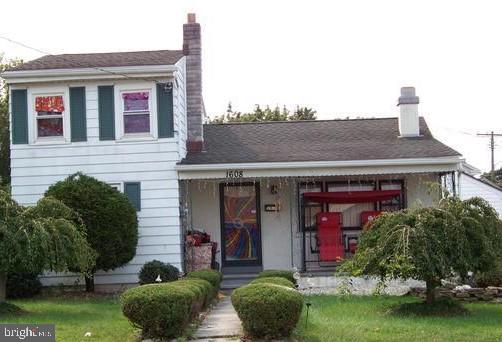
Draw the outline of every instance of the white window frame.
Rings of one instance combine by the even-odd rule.
[[[33,113],[30,116],[32,122],[31,127],[33,127],[33,141],[36,143],[64,143],[70,140],[69,113],[69,103],[67,93],[66,91],[43,91],[30,94],[31,99],[30,104],[29,113]],[[61,116],[57,115],[52,115],[38,116],[38,112],[36,110],[36,97],[48,97],[50,96],[62,96],[63,100],[64,110],[61,114]],[[38,137],[38,120],[45,118],[59,118],[60,116],[62,118],[63,132],[63,136],[58,136]]]
[[[115,91],[116,124],[115,129],[116,127],[117,136],[116,141],[133,141],[152,140],[157,138],[157,108],[155,98],[156,100],[156,88],[154,82],[140,82],[136,83],[122,83],[115,84],[116,92]],[[140,133],[125,133],[124,118],[124,101],[122,95],[126,93],[133,93],[135,92],[149,92],[149,97],[148,101],[149,109],[149,120],[150,132]],[[137,114],[141,112],[133,112]]]
[[[115,189],[119,192],[123,193],[123,183],[121,182],[112,182],[107,184],[109,185]]]

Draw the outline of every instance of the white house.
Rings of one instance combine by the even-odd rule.
[[[480,177],[480,171],[467,164],[463,164],[463,171],[459,173],[458,182],[458,190],[460,198],[467,199],[474,197],[480,197],[486,200],[492,207],[496,209],[500,217],[502,217],[502,188],[485,179]]]
[[[428,192],[427,182],[437,182],[448,176],[455,180],[462,161],[459,153],[433,138],[418,110],[419,100],[412,87],[402,88],[397,117],[375,119],[302,121],[212,125],[203,123],[205,115],[202,97],[200,27],[191,13],[183,29],[183,50],[177,50],[45,56],[2,74],[10,86],[12,134],[12,192],[15,199],[25,205],[35,204],[50,185],[77,171],[81,171],[113,185],[128,195],[137,208],[139,219],[139,243],[136,256],[127,266],[96,276],[96,284],[137,283],[137,272],[146,261],[157,259],[184,268],[184,233],[193,229],[204,229],[219,246],[216,258],[224,272],[253,272],[265,268],[298,268],[306,270],[323,270],[336,264],[340,258],[348,257],[357,247],[357,238],[366,222],[381,211],[395,210],[409,206],[431,204],[437,194]],[[75,277],[49,274],[43,281],[47,284],[72,283]]]

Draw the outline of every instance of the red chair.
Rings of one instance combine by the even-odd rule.
[[[378,216],[383,212],[380,211],[363,211],[361,214],[361,226],[364,230],[365,229],[367,228],[367,224],[371,222]]]
[[[342,240],[342,214],[338,212],[324,212],[322,213],[318,213],[316,218],[317,224],[317,238],[319,249],[319,261],[337,261],[343,259],[344,255],[344,246]]]

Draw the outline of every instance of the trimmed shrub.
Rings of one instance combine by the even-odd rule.
[[[38,278],[38,274],[20,273],[10,273],[7,278],[6,289],[7,297],[12,299],[19,298],[30,298],[40,293],[42,285]]]
[[[187,278],[194,278],[203,279],[207,281],[214,286],[214,287],[217,291],[219,289],[222,278],[222,277],[221,273],[215,270],[211,269],[202,269],[204,270],[199,270],[187,273]]]
[[[53,185],[46,191],[45,196],[51,196],[59,200],[77,212],[84,222],[88,241],[92,249],[96,251],[98,255],[95,268],[91,273],[97,270],[111,270],[126,264],[135,256],[138,239],[138,225],[136,211],[125,194],[119,192],[106,183],[85,175],[79,172]],[[88,291],[93,290],[93,277],[87,277],[86,282]]]
[[[162,283],[167,282],[171,282],[179,279],[179,270],[174,266],[157,260],[153,260],[144,264],[140,271],[139,276],[139,281],[142,285],[146,284],[150,284],[157,283],[156,280],[159,275]]]
[[[294,284],[296,284],[296,282],[294,278],[294,272],[289,270],[267,270],[263,271],[258,274],[258,278],[269,277],[279,277],[284,278],[290,281]]]
[[[194,279],[184,279],[171,283],[172,285],[187,289],[191,291],[195,296],[196,300],[193,301],[191,307],[191,316],[194,317],[198,314],[197,313],[207,306],[212,300],[215,296],[216,291],[215,291],[213,286],[206,280],[193,278]]]
[[[195,286],[202,290],[204,295],[203,302],[203,307],[204,307],[211,303],[212,299],[216,297],[217,292],[213,285],[206,280],[202,279],[194,278],[185,278],[172,284],[174,284],[181,286]]]
[[[289,336],[297,324],[300,317],[303,305],[303,297],[298,291],[282,286],[263,283],[261,284],[252,284],[236,289],[232,294],[231,300],[233,305],[236,310],[246,332],[253,337],[260,338],[277,338]]]
[[[284,278],[280,277],[263,277],[255,279],[250,283],[252,284],[262,284],[262,283],[279,285],[291,288],[295,288],[295,285],[290,281]]]
[[[176,283],[168,283],[166,284],[152,284],[140,286],[130,289],[122,294],[121,299],[121,304],[123,313],[135,327],[142,328],[143,338],[171,338],[180,336],[189,321],[192,305],[196,298],[193,290],[174,285]]]

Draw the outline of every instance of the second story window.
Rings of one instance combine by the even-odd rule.
[[[65,110],[62,95],[55,96],[36,96],[35,101],[36,120],[37,130],[37,137],[41,138],[56,137],[63,137],[63,114]]]
[[[138,92],[126,92],[122,93],[123,107],[123,116],[124,134],[150,133],[150,93],[147,91],[142,91]]]

